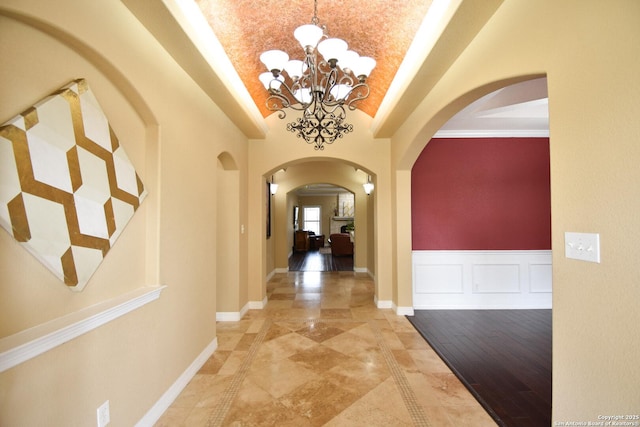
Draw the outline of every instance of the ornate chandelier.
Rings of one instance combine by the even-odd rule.
[[[373,58],[360,56],[352,50],[348,50],[346,42],[340,39],[327,37],[325,26],[319,26],[317,15],[317,0],[314,0],[314,15],[310,24],[300,26],[294,32],[294,36],[303,48],[305,55],[304,60],[289,60],[289,54],[280,50],[269,50],[261,54],[260,59],[269,71],[261,74],[259,78],[270,95],[265,103],[269,110],[279,112],[278,117],[283,120],[286,116],[285,108],[302,111],[302,116],[294,122],[287,124],[287,130],[294,132],[317,150],[324,150],[324,144],[332,144],[336,139],[353,130],[353,126],[345,122],[346,114],[345,107],[355,111],[357,101],[368,98],[370,90],[365,81],[377,63]]]

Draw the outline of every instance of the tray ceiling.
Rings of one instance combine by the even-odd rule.
[[[272,113],[265,106],[267,94],[257,76],[266,70],[258,57],[264,50],[277,49],[286,51],[291,58],[303,59],[303,51],[293,36],[294,31],[298,26],[310,23],[313,16],[314,4],[313,0],[294,0],[277,3],[266,0],[194,0],[202,12],[214,32],[264,118]],[[318,0],[318,17],[321,25],[326,25],[329,36],[341,38],[347,42],[350,48],[361,55],[376,58],[377,64],[368,81],[371,88],[370,97],[359,104],[359,109],[374,117],[397,71],[431,4],[431,0],[408,0],[398,1],[380,0],[356,1]]]

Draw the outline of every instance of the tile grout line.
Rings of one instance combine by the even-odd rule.
[[[300,321],[305,324],[320,323],[357,322],[355,323],[369,324],[387,365],[396,384],[413,422],[417,426],[431,427],[421,407],[417,402],[414,392],[386,343],[377,325],[372,321],[349,319],[327,318],[329,319],[280,319],[284,321]],[[214,427],[221,426],[251,366],[259,348],[262,344],[269,329],[273,323],[272,319],[266,318],[260,331],[257,335],[240,367],[234,376],[230,384],[222,395],[219,404],[212,413],[208,420],[207,427]]]
[[[422,408],[418,403],[414,392],[394,357],[379,329],[372,320],[368,322],[381,350],[384,358],[390,370],[395,383],[398,387],[400,394],[415,425],[417,426],[432,427],[424,413]]]
[[[303,322],[307,324],[327,323],[352,322],[356,322],[369,325],[376,339],[387,365],[390,370],[395,383],[398,387],[404,403],[415,425],[419,427],[432,427],[424,413],[422,408],[418,403],[414,392],[384,339],[379,329],[372,320],[342,319],[307,319]]]
[[[266,318],[261,330],[257,335],[240,367],[234,376],[230,384],[222,395],[220,402],[209,418],[207,424],[208,427],[216,427],[221,425],[225,418],[231,406],[232,402],[238,394],[240,387],[246,377],[252,363],[272,323],[271,319]]]

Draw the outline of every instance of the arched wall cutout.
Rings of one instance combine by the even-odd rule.
[[[218,155],[218,159],[222,165],[224,170],[238,170],[238,168],[237,164],[235,160],[231,154],[225,151],[226,152],[223,152]]]
[[[153,113],[134,85],[129,80],[124,73],[99,52],[83,41],[61,28],[48,23],[40,19],[4,9],[0,8],[0,15],[23,23],[54,38],[76,52],[82,57],[92,64],[106,76],[123,95],[137,113],[144,124],[148,127],[157,126],[158,122]]]

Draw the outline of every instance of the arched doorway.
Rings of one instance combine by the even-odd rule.
[[[452,370],[498,423],[508,425],[515,419],[535,420],[534,425],[551,423],[552,272],[550,168],[546,77],[509,86],[491,93],[471,104],[454,117],[431,139],[414,164],[412,172],[412,224],[413,302],[416,314],[409,319]],[[521,409],[534,400],[540,403],[535,410],[508,409],[501,400],[505,395],[514,396],[510,405]],[[529,395],[523,399],[509,384],[527,387]],[[532,368],[536,371],[535,378],[527,374]]]
[[[355,209],[355,194],[344,188],[326,183],[311,183],[297,188],[290,192],[288,197],[293,205],[294,242],[288,265],[290,271],[353,271],[354,267]]]
[[[301,206],[296,190],[314,183],[320,183],[344,189],[345,194],[353,194],[353,210],[349,214],[356,228],[353,241],[354,271],[374,274],[375,270],[373,251],[374,239],[373,223],[375,195],[366,195],[363,186],[369,176],[376,177],[356,166],[340,161],[310,160],[290,165],[284,165],[272,174],[268,174],[269,180],[272,176],[278,185],[277,194],[271,196],[271,234],[267,244],[267,262],[273,258],[273,266],[267,266],[267,271],[282,272],[288,271],[288,261],[294,247],[294,221],[292,216],[295,206]],[[335,214],[334,209],[338,209],[338,214],[345,214],[338,207],[338,200],[329,197],[326,202],[315,200],[315,204],[327,204],[322,208],[323,223],[322,228],[328,230],[325,234],[325,244],[327,243],[332,226],[332,219],[337,218],[332,227],[339,227],[350,222]]]
[[[548,118],[546,78],[540,78],[508,86],[482,97],[451,118],[426,146],[412,168],[412,243],[414,271],[413,306],[419,309],[475,308],[486,309],[551,308],[551,211]]]

